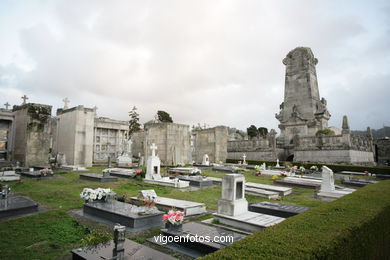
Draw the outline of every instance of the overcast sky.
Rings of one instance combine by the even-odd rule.
[[[192,125],[199,123],[213,126],[221,124],[245,130],[251,124],[277,129],[278,121],[274,118],[283,99],[285,70],[282,60],[288,52],[298,46],[310,47],[318,60],[317,71],[320,95],[328,100],[328,109],[332,115],[329,125],[341,128],[342,115],[348,115],[351,129],[365,129],[368,125],[375,129],[390,125],[390,1],[258,1],[202,0],[150,1],[61,1],[29,0],[23,1],[1,0],[0,5],[0,106],[8,101],[12,105],[22,103],[21,96],[26,94],[31,102],[53,105],[53,116],[56,109],[63,106],[62,98],[69,97],[71,105],[98,106],[98,115],[128,121],[128,112],[133,106],[137,107],[143,123],[153,118],[157,110],[164,110],[171,114],[175,122]]]

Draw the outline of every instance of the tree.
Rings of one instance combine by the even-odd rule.
[[[173,121],[170,115],[168,115],[170,114],[164,111],[157,111],[158,120],[161,122],[164,122],[173,123]]]
[[[135,132],[136,132],[142,129],[139,127],[141,126],[139,122],[139,114],[137,112],[137,108],[134,106],[132,110],[129,113],[129,115],[131,119],[129,121],[129,137]]]
[[[256,126],[252,125],[248,128],[247,129],[247,133],[250,138],[256,137],[258,134],[258,130]]]
[[[259,134],[263,137],[266,137],[268,133],[268,129],[264,127],[259,127],[258,130]]]

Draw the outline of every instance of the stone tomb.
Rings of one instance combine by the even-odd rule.
[[[246,192],[248,188],[255,188],[264,190],[278,193],[281,196],[285,196],[291,194],[292,190],[292,188],[272,185],[263,184],[250,182],[246,182],[245,185]]]
[[[38,204],[31,200],[25,197],[13,194],[10,193],[10,188],[7,186],[3,186],[0,193],[0,219],[12,217],[32,213],[38,211]]]
[[[181,179],[179,180],[188,181],[190,186],[200,187],[201,188],[208,187],[212,187],[213,185],[213,181],[208,179],[201,176],[180,176],[177,178]]]
[[[53,172],[50,170],[49,169],[46,173],[45,170],[45,169],[34,170],[34,168],[29,168],[29,170],[23,171],[21,173],[22,176],[32,178],[49,178],[53,177]]]
[[[286,218],[294,216],[305,211],[309,210],[309,208],[300,206],[281,204],[277,203],[265,202],[258,202],[254,203],[249,204],[249,211],[265,214]]]
[[[0,174],[0,182],[13,181],[21,180],[20,179],[20,175],[15,173],[15,171],[1,171]]]
[[[139,197],[130,197],[131,203],[138,205],[142,203],[143,198],[154,198],[155,205],[159,210],[167,212],[174,207],[178,210],[183,212],[184,216],[188,216],[202,214],[206,212],[206,207],[204,203],[193,202],[189,201],[175,199],[157,196],[154,190],[141,190],[139,193]]]
[[[93,260],[97,259],[116,260],[120,260],[141,259],[172,260],[177,259],[171,256],[127,239],[125,237],[125,227],[120,225],[115,225],[114,230],[114,239],[108,242],[93,246],[89,246],[72,250],[72,260]]]
[[[102,174],[90,173],[88,173],[80,174],[80,179],[84,180],[102,182],[117,182],[118,180],[118,178],[110,175],[108,172],[106,172]]]
[[[136,231],[148,229],[152,227],[163,225],[162,218],[163,213],[156,208],[138,207],[138,206],[114,200],[106,201],[98,201],[88,202],[84,203],[83,212],[84,216],[94,219],[100,222],[105,222],[109,224],[115,223],[119,223],[131,229],[131,231]],[[145,214],[146,211],[149,214]]]
[[[102,171],[110,174],[110,176],[113,176],[123,178],[135,178],[137,175],[135,171],[136,170],[131,169],[117,168],[108,168]]]
[[[162,235],[169,237],[178,237],[178,241],[176,244],[175,242],[164,244],[155,237],[148,239],[148,241],[152,242],[189,256],[195,258],[204,256],[207,254],[214,252],[227,246],[241,239],[245,238],[245,235],[230,231],[220,227],[216,227],[199,223],[193,222],[183,224],[182,228],[177,230],[173,229],[162,229]],[[212,238],[217,236],[221,238],[221,237],[233,239],[229,241],[223,242],[206,241],[206,239],[195,241],[195,237],[208,237]],[[187,238],[189,240],[183,240]]]
[[[347,178],[343,180],[343,184],[346,185],[358,187],[363,187],[367,185],[372,184],[378,183],[378,181],[369,180],[361,179],[349,178]]]
[[[285,178],[273,181],[276,182],[274,183],[290,186],[294,186],[306,188],[310,188],[315,189],[321,186],[321,182],[323,182],[319,179],[310,178],[294,177],[285,177]]]
[[[178,188],[184,188],[189,186],[189,182],[185,181],[182,181],[177,178],[173,179],[171,179],[168,177],[162,177],[160,173],[160,164],[161,164],[160,160],[158,156],[156,156],[155,152],[157,149],[157,145],[156,147],[153,143],[151,147],[150,147],[152,151],[152,155],[148,157],[147,166],[147,170],[144,181],[151,184],[155,184],[164,186],[168,186]]]
[[[235,227],[252,232],[260,231],[265,228],[281,222],[285,219],[278,217],[248,211],[248,203],[245,197],[245,179],[243,175],[239,174],[226,174],[223,179],[222,186],[222,198],[218,202],[218,212],[214,213],[214,217],[219,220],[223,224]]]
[[[326,166],[322,166],[322,179],[321,188],[317,195],[321,197],[324,197],[339,198],[343,196],[351,193],[356,190],[350,189],[342,189],[336,190],[336,188],[334,184],[334,180],[333,171]]]
[[[195,167],[176,167],[175,168],[171,168],[168,170],[168,174],[169,173],[184,175],[197,175],[201,174],[201,170],[199,168]]]
[[[218,172],[219,172],[236,173],[243,169],[240,169],[239,167],[227,165],[218,165],[214,164],[212,170]]]

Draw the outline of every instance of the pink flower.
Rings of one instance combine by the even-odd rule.
[[[167,221],[169,217],[167,214],[164,214],[162,218],[163,218],[163,221]]]

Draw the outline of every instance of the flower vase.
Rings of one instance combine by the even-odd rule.
[[[171,222],[167,221],[165,224],[165,228],[172,231],[177,231],[182,229],[182,223],[178,224],[172,224]]]

